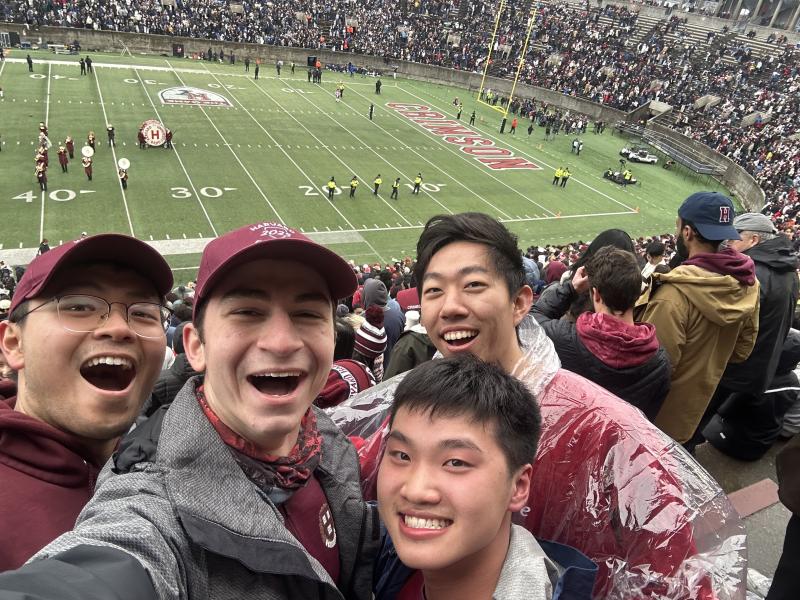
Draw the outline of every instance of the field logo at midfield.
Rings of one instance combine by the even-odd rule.
[[[166,104],[181,105],[214,106],[232,107],[232,103],[227,98],[220,94],[212,91],[192,87],[180,86],[159,91],[159,96],[162,103]]]
[[[495,145],[494,141],[467,127],[459,120],[448,119],[446,115],[421,104],[393,103],[386,103],[389,108],[434,134],[441,136],[445,142],[459,146],[461,151],[472,156],[481,163],[494,170],[517,169],[526,169],[541,170],[541,167],[521,157],[515,157],[512,151]]]

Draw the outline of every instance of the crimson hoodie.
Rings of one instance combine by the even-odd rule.
[[[732,248],[725,248],[715,253],[700,253],[684,261],[682,265],[693,265],[719,275],[730,275],[742,284],[749,286],[754,285],[756,281],[755,266],[752,258],[739,252]]]
[[[638,366],[646,362],[658,351],[659,345],[654,325],[647,323],[636,323],[632,325],[610,315],[600,313],[584,312],[578,318],[576,323],[577,333],[579,338],[590,352],[605,364],[615,369],[625,368]]]
[[[79,513],[92,496],[99,468],[90,458],[90,454],[75,436],[57,429],[30,416],[14,410],[15,398],[0,402],[0,518],[0,571],[18,568],[39,550],[63,533],[72,529]]]

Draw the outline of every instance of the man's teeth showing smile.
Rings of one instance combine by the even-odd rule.
[[[81,376],[94,386],[100,389],[111,391],[122,391],[130,385],[136,374],[134,363],[129,358],[114,356],[99,356],[88,360],[81,366],[80,371]]]
[[[248,380],[260,393],[275,396],[281,396],[290,394],[298,387],[302,373],[299,371],[287,371],[283,372],[274,372],[255,374],[247,377]]]
[[[442,335],[445,341],[452,345],[456,346],[465,344],[469,342],[478,335],[478,331],[474,330],[460,330],[456,331],[451,331],[447,332]]]
[[[430,519],[416,517],[409,515],[403,514],[402,517],[406,526],[412,529],[431,529],[436,530],[443,529],[450,526],[453,522],[451,520],[434,518]]]

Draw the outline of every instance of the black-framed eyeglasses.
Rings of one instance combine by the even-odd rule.
[[[126,308],[126,320],[131,330],[140,337],[150,339],[155,339],[163,337],[168,327],[172,310],[160,304],[149,302],[138,302],[130,304],[119,302],[109,302],[102,298],[90,295],[71,294],[53,298],[28,311],[19,317],[20,319],[50,303],[56,304],[59,323],[64,329],[76,333],[89,333],[100,327],[109,317],[112,305],[118,304]]]

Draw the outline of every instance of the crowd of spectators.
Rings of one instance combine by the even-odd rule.
[[[639,31],[638,12],[612,5],[589,10],[564,3],[549,3],[539,8],[522,75],[523,81],[628,111],[654,99],[674,106],[666,121],[670,126],[731,158],[753,175],[766,194],[765,210],[781,228],[794,231],[798,205],[800,142],[794,138],[800,131],[800,71],[797,66],[800,52],[783,37],[771,36],[777,51],[760,58],[744,43],[720,39],[714,31],[708,34],[705,47],[687,38],[684,19],[674,14],[647,31]],[[466,70],[483,70],[495,19],[495,3],[487,0],[420,0],[409,2],[339,0],[327,3],[305,0],[285,2],[177,0],[172,5],[150,0],[54,2],[42,0],[16,0],[7,5],[8,18],[34,26],[47,25],[203,38],[219,42],[241,42],[326,49],[382,56]],[[500,76],[512,76],[524,42],[530,2],[512,1],[500,21],[491,59],[490,73]],[[514,112],[529,114],[531,103],[511,107]],[[716,103],[696,102],[709,95],[719,99]]]

